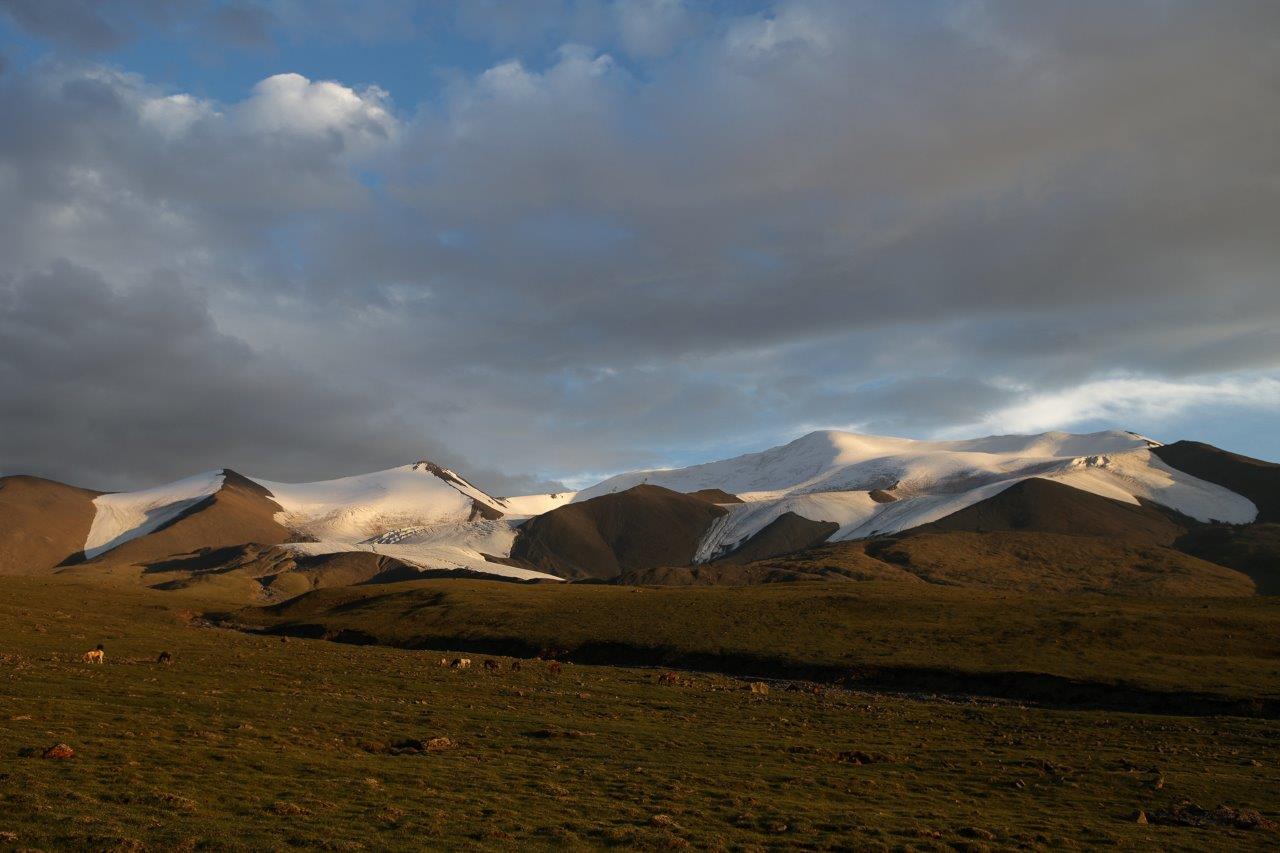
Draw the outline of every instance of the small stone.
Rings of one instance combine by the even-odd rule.
[[[1149,821],[1145,811],[1139,809],[1133,816],[1132,818],[1135,823],[1139,825],[1148,825]]]
[[[41,756],[46,759],[55,759],[62,760],[74,758],[75,752],[71,747],[64,743],[58,743],[46,749]]]
[[[436,752],[443,751],[455,748],[457,745],[450,737],[440,736],[426,740],[424,746],[426,752]]]

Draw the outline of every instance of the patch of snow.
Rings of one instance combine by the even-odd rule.
[[[523,517],[529,517],[543,514],[573,501],[577,493],[572,491],[558,492],[560,493],[527,495],[503,498],[503,504],[509,515]]]
[[[789,512],[811,520],[834,522],[842,526],[858,524],[870,518],[885,505],[877,503],[865,492],[829,492],[800,494],[749,501],[739,504],[725,505],[728,513],[716,519],[700,541],[694,559],[695,563],[707,562],[730,552],[782,515]]]
[[[733,507],[713,524],[699,545],[696,560],[700,562],[728,553],[785,512],[841,525],[831,541],[897,532],[932,522],[996,494],[1031,476],[1053,479],[1082,490],[1134,504],[1143,498],[1203,521],[1249,522],[1256,518],[1257,508],[1242,496],[1169,467],[1150,452],[1158,443],[1131,432],[1107,431],[1080,435],[1056,432],[1025,436],[1011,435],[952,441],[927,441],[826,431],[811,433],[779,448],[685,468],[652,470],[619,475],[577,493],[574,500],[584,500],[646,483],[686,492],[716,487],[738,495],[746,503]],[[900,500],[880,505],[866,494],[875,489],[891,490]]]
[[[94,499],[95,514],[84,548],[86,558],[93,558],[133,539],[152,533],[215,493],[223,486],[225,472],[218,470],[195,475],[175,482],[138,491],[104,494]]]
[[[289,484],[257,479],[257,483],[270,491],[282,510],[276,518],[283,525],[321,540],[356,543],[399,528],[468,521],[473,515],[473,501],[505,513],[503,504],[445,469],[439,469],[455,479],[442,478],[423,462],[373,473],[312,483]]]
[[[505,518],[494,521],[463,522],[405,529],[386,533],[374,540],[356,543],[333,541],[291,543],[281,546],[299,553],[315,555],[355,551],[366,551],[396,558],[424,570],[466,570],[525,580],[533,579],[563,580],[551,574],[490,562],[483,555],[508,556],[515,536],[514,524]]]

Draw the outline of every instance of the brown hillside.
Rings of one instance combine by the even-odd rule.
[[[1099,537],[1036,532],[998,532],[976,533],[957,531],[919,534],[895,540],[882,540],[869,543],[866,550],[870,556],[892,563],[930,583],[1012,591],[1047,593],[1086,592],[1129,595],[1213,596],[1246,596],[1256,594],[1255,585],[1246,575],[1163,546]]]
[[[789,572],[828,579],[895,580],[1024,593],[1100,593],[1121,595],[1244,596],[1255,594],[1255,584],[1246,574],[1155,543],[1099,536],[1027,531],[930,531],[923,528],[899,537],[833,543],[736,567],[745,571],[747,577],[782,577]]]
[[[622,585],[651,586],[740,586],[807,581],[896,581],[916,584],[923,583],[918,577],[902,569],[867,556],[857,549],[833,555],[828,553],[829,546],[771,560],[767,559],[747,564],[736,564],[720,562],[684,567],[663,567],[634,571],[619,576],[615,582]]]
[[[1280,465],[1228,452],[1204,443],[1183,440],[1169,445],[1153,448],[1151,452],[1168,465],[1196,477],[1220,485],[1246,497],[1256,505],[1259,511],[1256,522],[1280,522]]]
[[[64,561],[81,553],[95,514],[92,500],[100,493],[33,476],[18,475],[0,478],[0,575],[30,575],[47,573]]]
[[[200,589],[251,602],[292,597],[315,589],[420,579],[425,576],[416,567],[395,558],[367,551],[342,552],[318,555],[297,554],[285,548],[248,543],[234,546],[201,549],[192,553],[167,557],[142,564],[144,582],[149,586],[163,590]],[[93,570],[90,565],[80,571]]]
[[[222,489],[196,505],[173,521],[148,535],[127,542],[95,558],[92,563],[143,564],[174,555],[193,554],[203,549],[216,549],[245,543],[276,544],[288,541],[291,532],[273,520],[280,507],[272,499],[269,491],[228,468]]]
[[[654,485],[640,485],[628,490],[563,506],[525,522],[516,538],[510,557],[537,569],[571,579],[611,579],[624,572],[654,567],[687,565],[692,561],[697,543],[714,519],[727,511],[716,504]]]
[[[1220,525],[1202,526],[1192,530],[1177,541],[1176,547],[1180,550],[1205,560],[1240,571],[1253,579],[1261,595],[1280,595],[1280,523],[1260,523],[1248,525]]]
[[[1150,504],[1134,505],[1096,495],[1052,480],[1032,478],[1017,483],[1000,493],[915,530],[919,532],[964,531],[968,532],[1027,531],[1108,537],[1169,545],[1195,523],[1168,510]]]
[[[737,549],[721,558],[718,562],[735,563],[747,563],[818,546],[839,529],[839,524],[827,521],[815,521],[787,511],[756,533]]]

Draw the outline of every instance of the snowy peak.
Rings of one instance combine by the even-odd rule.
[[[233,541],[280,542],[315,555],[350,550],[377,551],[428,569],[464,569],[521,575],[515,567],[500,568],[489,558],[507,558],[523,521],[564,506],[647,484],[686,494],[708,490],[730,494],[742,503],[730,503],[696,545],[697,561],[715,560],[735,550],[784,515],[834,525],[829,541],[863,538],[918,528],[998,495],[1014,485],[1037,477],[1130,505],[1153,502],[1200,521],[1253,522],[1259,508],[1226,479],[1204,480],[1163,461],[1164,446],[1135,433],[1120,431],[993,436],[960,440],[921,440],[826,430],[809,433],[779,447],[683,468],[640,471],[615,476],[578,493],[493,497],[454,471],[426,459],[383,471],[311,483],[283,483],[216,470],[148,489],[92,497],[93,519],[82,549],[90,560],[140,537],[160,548],[181,541]],[[140,551],[138,542],[120,553]]]
[[[1101,455],[1149,448],[1154,443],[1131,432],[1109,431],[1080,435],[1058,432],[1029,435],[1010,435],[951,441],[929,441],[828,430],[809,433],[783,446],[726,460],[677,469],[640,471],[616,476],[577,494],[576,501],[648,483],[686,492],[715,487],[742,496],[799,492],[891,490],[904,487],[916,491],[929,491],[937,484],[950,482],[953,490],[980,479],[1087,455]]]
[[[493,520],[505,514],[503,502],[485,493],[454,472],[428,461],[367,474],[311,483],[292,484],[263,480],[255,481],[270,491],[283,510],[278,520],[285,526],[317,539],[344,542],[361,542],[396,529],[483,518]]]
[[[717,488],[737,495],[744,503],[732,507],[699,544],[699,559],[710,560],[729,552],[784,514],[840,525],[832,540],[849,539],[898,532],[935,521],[988,498],[1027,478],[1040,477],[1133,505],[1150,500],[1202,521],[1251,522],[1258,510],[1246,497],[1169,467],[1150,451],[1161,445],[1135,433],[1115,430],[1084,434],[1053,432],[1031,435],[1004,435],[962,440],[919,440],[833,431],[812,432],[779,447],[726,460],[677,469],[641,471],[613,477],[576,495],[578,501],[648,483],[682,492]]]

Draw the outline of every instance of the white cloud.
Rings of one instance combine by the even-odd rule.
[[[142,101],[140,110],[143,121],[156,129],[167,138],[175,138],[181,136],[197,121],[217,114],[212,104],[189,94],[180,93],[161,97],[148,98]]]
[[[994,411],[980,422],[948,430],[949,435],[972,435],[980,432],[1035,433],[1090,422],[1105,422],[1121,427],[1137,422],[1168,421],[1188,411],[1204,407],[1235,407],[1268,411],[1280,411],[1280,379],[1268,375],[1195,381],[1182,381],[1145,377],[1113,377],[1083,383],[1069,388],[1038,394],[1026,388],[1027,398],[1022,402]]]
[[[255,86],[250,97],[237,106],[236,117],[241,126],[252,132],[310,134],[337,134],[348,146],[359,147],[394,139],[400,125],[390,111],[388,94],[375,86],[359,92],[334,81],[312,81],[298,73],[283,73],[264,79]]]
[[[689,14],[682,0],[618,0],[613,4],[619,38],[626,52],[633,56],[658,56],[669,52],[677,40],[689,30]]]
[[[777,10],[772,14],[748,18],[740,21],[730,29],[726,37],[726,45],[730,53],[749,58],[759,58],[773,53],[791,49],[799,49],[822,52],[831,48],[832,31],[826,21],[803,5],[791,4]]]

